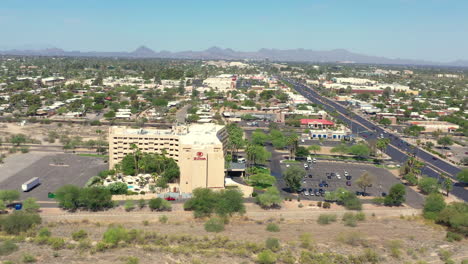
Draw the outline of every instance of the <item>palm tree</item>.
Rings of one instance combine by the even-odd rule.
[[[294,133],[289,135],[286,140],[289,147],[290,156],[290,160],[294,158],[296,149],[297,149],[298,143],[298,138],[297,134]]]

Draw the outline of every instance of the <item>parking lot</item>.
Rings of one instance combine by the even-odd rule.
[[[99,171],[103,170],[108,168],[108,164],[103,162],[101,158],[79,156],[72,154],[52,154],[44,156],[6,179],[0,182],[1,189],[8,189],[19,190],[21,193],[21,200],[30,197],[35,197],[40,201],[45,201],[49,200],[47,197],[48,192],[53,192],[58,188],[66,184],[71,184],[79,186],[83,186],[90,177],[97,175]],[[23,192],[20,185],[34,177],[39,177],[41,184],[35,188],[28,192]]]
[[[305,170],[304,165],[305,162],[301,163],[289,164],[289,166],[298,166],[306,171],[306,176],[302,182],[302,188],[307,190],[300,193],[301,199],[308,200],[314,200],[319,201],[324,200],[323,196],[318,192],[322,189],[323,193],[327,191],[333,191],[340,187],[345,188],[353,192],[362,192],[362,190],[355,182],[363,173],[367,172],[375,178],[372,187],[366,188],[366,193],[370,196],[380,196],[384,193],[388,193],[391,186],[401,181],[386,169],[376,167],[372,165],[335,162],[318,161],[315,163],[309,163],[310,168]],[[407,187],[407,204],[416,208],[421,208],[425,198],[413,190]],[[282,169],[285,170],[288,164],[282,162]],[[346,171],[348,174],[348,180],[345,176]],[[325,181],[326,185],[321,184]],[[331,176],[332,172],[335,175]],[[312,196],[310,193],[312,189]]]

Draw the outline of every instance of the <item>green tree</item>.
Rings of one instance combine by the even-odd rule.
[[[184,203],[184,209],[193,211],[196,218],[206,217],[210,216],[213,212],[216,205],[217,199],[216,195],[211,189],[203,188],[196,188],[192,194],[192,198],[188,200]]]
[[[297,157],[306,157],[310,155],[310,153],[308,149],[304,147],[300,146],[298,147],[297,147],[295,155]]]
[[[319,150],[320,152],[321,148],[319,145],[312,145],[308,147],[308,150],[315,152],[314,153],[315,156]]]
[[[457,179],[461,182],[464,183],[468,183],[468,169],[464,168],[466,169],[462,169],[457,175]]]
[[[235,189],[229,189],[227,190],[222,190],[216,193],[217,199],[216,204],[214,210],[216,214],[222,217],[231,216],[235,213],[244,214],[245,212],[245,207],[242,192]]]
[[[73,211],[79,208],[79,201],[80,189],[78,186],[72,185],[65,185],[57,189],[55,193],[56,195],[55,199],[59,202],[59,207],[63,208],[67,210]]]
[[[291,192],[296,192],[300,190],[301,186],[301,182],[304,177],[307,173],[302,169],[296,166],[291,166],[285,170],[284,175],[283,177],[285,181]]]
[[[254,186],[260,187],[261,188],[265,188],[274,185],[276,182],[276,178],[273,176],[267,173],[259,173],[249,176],[248,182]]]
[[[37,199],[33,197],[32,197],[25,199],[23,202],[23,209],[27,212],[32,213],[36,213],[39,209],[40,207],[38,203],[37,205]]]
[[[374,181],[374,176],[370,174],[366,171],[356,180],[356,184],[362,189],[365,194],[368,187],[371,187]]]
[[[390,143],[390,139],[386,138],[380,138],[382,139],[378,139],[376,143],[377,148],[382,152],[386,152],[385,151],[387,147]]]
[[[265,147],[257,145],[249,144],[246,149],[247,159],[250,165],[254,164],[252,165],[258,164],[262,164],[266,162],[271,156],[271,153],[266,150]]]
[[[148,207],[153,211],[170,211],[171,209],[171,203],[161,198],[151,198],[148,203]]]
[[[265,144],[268,139],[268,135],[265,134],[262,130],[258,129],[257,130],[253,132],[251,136],[251,140],[252,144],[259,145],[265,145]]]
[[[405,186],[402,184],[396,184],[391,187],[389,192],[387,196],[386,196],[384,200],[384,204],[387,206],[400,206],[406,199],[405,200],[406,193]]]
[[[95,186],[92,187],[82,188],[79,193],[78,201],[80,206],[88,210],[95,211],[103,210],[104,209],[113,207],[112,196],[109,189]]]
[[[1,200],[7,203],[10,203],[16,200],[19,200],[20,196],[20,193],[16,190],[0,190],[0,200]]]
[[[337,153],[342,154],[340,155],[346,154],[350,152],[350,148],[346,145],[345,144],[341,144],[339,145],[338,145],[332,148],[331,151],[333,153]]]
[[[436,219],[439,212],[443,210],[446,206],[446,204],[442,195],[438,193],[432,193],[427,196],[424,206],[423,211],[423,213],[424,217],[428,219]]]
[[[437,179],[429,177],[423,177],[423,178],[419,180],[418,185],[419,190],[425,194],[429,194],[434,192],[438,192],[439,188],[440,187],[438,182]]]
[[[379,122],[381,124],[385,126],[388,126],[392,124],[390,123],[392,123],[390,119],[386,118],[382,118]]]
[[[128,187],[126,183],[120,182],[116,182],[109,184],[107,187],[113,195],[118,195],[127,194]]]
[[[272,187],[267,188],[265,192],[257,196],[256,199],[257,203],[259,203],[261,207],[265,208],[269,208],[277,206],[282,203],[282,198],[279,191],[276,187],[272,186]]]
[[[453,145],[453,140],[452,138],[448,136],[444,136],[444,137],[439,138],[437,141],[438,144],[443,146],[445,150],[447,147],[448,146]]]
[[[442,187],[446,192],[446,196],[448,196],[450,192],[453,188],[453,183],[451,179],[447,177],[445,177],[443,183],[442,182]]]
[[[370,152],[370,150],[368,146],[364,144],[358,144],[351,146],[349,150],[352,155],[363,158],[369,156]]]
[[[20,146],[18,145],[22,144],[26,143],[27,139],[27,137],[23,134],[16,134],[12,136],[10,140],[10,143],[15,144],[13,145]]]
[[[111,110],[110,110],[103,115],[107,120],[108,120],[112,119],[116,117],[116,115],[115,111]]]

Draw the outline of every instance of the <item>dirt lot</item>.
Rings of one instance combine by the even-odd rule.
[[[104,212],[101,214],[120,214],[118,224],[128,229],[142,230],[147,234],[154,232],[166,242],[144,241],[119,244],[116,248],[107,249],[102,252],[96,252],[94,245],[103,238],[103,234],[111,224],[116,224],[111,218],[93,218],[91,213],[88,218],[75,220],[64,215],[57,220],[52,217],[44,219],[43,226],[47,226],[54,237],[64,237],[68,244],[73,244],[75,248],[66,248],[55,251],[48,246],[30,242],[19,242],[20,250],[2,259],[19,260],[25,253],[36,256],[38,263],[93,263],[97,264],[112,263],[129,263],[127,257],[132,256],[138,258],[140,263],[255,263],[258,253],[245,252],[237,248],[249,242],[249,248],[259,247],[261,251],[265,244],[265,240],[272,237],[279,239],[281,248],[277,253],[278,259],[289,253],[297,262],[290,263],[319,263],[300,260],[301,252],[332,253],[343,255],[360,255],[366,250],[370,249],[376,252],[381,263],[414,263],[420,260],[429,263],[443,263],[438,255],[443,251],[450,252],[452,259],[459,263],[463,259],[468,258],[468,241],[450,243],[445,240],[445,229],[426,223],[418,216],[397,217],[368,215],[366,220],[358,223],[356,227],[344,226],[340,215],[337,221],[328,225],[319,225],[314,217],[307,219],[290,218],[282,211],[259,211],[251,208],[246,216],[232,218],[223,232],[216,234],[206,232],[204,228],[205,220],[193,219],[188,211],[182,214],[166,213],[153,213],[152,217],[145,217],[146,221],[132,221],[141,218],[137,217],[128,222],[122,221],[126,216],[129,220],[139,212],[127,213],[123,211]],[[90,248],[86,248],[71,240],[71,234],[81,229],[85,230],[89,235]],[[201,241],[218,241],[217,246],[210,247],[208,251],[202,250],[190,243],[201,244]],[[270,232],[266,230],[267,223],[275,223],[280,227],[280,232]],[[248,213],[255,212],[267,216],[262,221]],[[161,215],[169,216],[168,223],[162,223],[158,220]],[[310,245],[304,245],[304,239],[310,235]],[[284,260],[275,263],[288,263]]]
[[[2,123],[0,126],[0,133],[3,137],[7,137],[14,134],[24,134],[29,137],[36,140],[40,140],[44,144],[52,144],[48,142],[47,143],[47,139],[49,132],[54,131],[61,135],[67,135],[71,137],[76,136],[80,136],[85,140],[94,139],[94,140],[98,139],[101,135],[95,132],[98,130],[103,131],[102,136],[107,136],[108,126],[88,126],[73,124],[64,124],[54,123],[50,124],[28,123],[22,126],[17,123]],[[58,145],[58,140],[54,143]]]

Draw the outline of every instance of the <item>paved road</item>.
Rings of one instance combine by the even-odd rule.
[[[401,163],[405,162],[408,158],[408,153],[411,153],[427,164],[422,170],[422,173],[435,178],[439,178],[440,174],[438,171],[447,173],[452,179],[456,180],[456,175],[461,169],[426,152],[415,146],[411,145],[403,140],[397,135],[391,133],[387,133],[383,128],[358,115],[348,116],[349,112],[343,105],[322,96],[314,89],[290,79],[284,79],[293,85],[295,90],[314,103],[323,105],[326,110],[331,111],[335,110],[341,114],[336,117],[352,128],[353,133],[364,136],[367,140],[375,139],[381,134],[390,139],[391,143],[387,148],[386,153],[394,160]],[[455,184],[451,193],[467,202],[468,200],[468,191],[463,188],[460,184]]]

